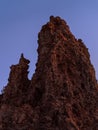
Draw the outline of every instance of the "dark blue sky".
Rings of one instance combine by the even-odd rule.
[[[81,38],[89,49],[89,50],[91,57],[92,64],[95,66],[97,78],[98,76],[98,63],[97,59],[98,53],[98,35],[97,37],[98,31],[98,0],[46,0],[0,0],[0,52],[0,62],[1,60],[0,67],[0,90],[7,84],[8,76],[10,71],[9,67],[13,64],[17,64],[21,53],[23,52],[26,58],[30,59],[31,60],[30,67],[30,73],[29,75],[30,79],[33,74],[35,69],[35,65],[37,58],[37,54],[36,50],[38,45],[37,44],[37,37],[38,33],[40,30],[42,25],[46,23],[49,19],[49,15],[59,16],[66,20],[68,24],[70,27],[71,31],[76,37],[77,38]]]

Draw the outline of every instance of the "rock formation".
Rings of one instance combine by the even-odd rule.
[[[15,65],[13,65],[9,68],[11,68],[11,70],[8,81],[9,81],[7,85],[4,90],[3,101],[4,103],[8,104],[19,105],[23,103],[25,103],[27,95],[28,87],[30,84],[30,80],[28,78],[28,70],[29,66],[27,65],[31,62],[30,61],[24,58],[23,54],[21,54],[21,57],[19,61],[19,64]],[[20,96],[20,100],[19,98]]]
[[[38,36],[38,45],[39,43],[38,52],[38,61],[36,65],[36,69],[34,74],[31,80],[28,79],[28,68],[29,60],[25,59],[22,53],[19,64],[11,66],[11,71],[9,77],[7,86],[5,87],[1,96],[0,97],[0,130],[98,130],[98,86],[97,81],[95,75],[95,71],[92,64],[91,65],[90,56],[88,50],[80,38],[77,40],[71,32],[66,22],[59,17],[55,17],[51,16],[50,20],[47,24],[43,26]]]

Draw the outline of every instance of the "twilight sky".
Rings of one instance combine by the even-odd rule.
[[[95,68],[96,72],[96,76],[98,79],[98,63],[97,59],[98,53],[98,23],[98,0],[0,0],[0,62],[1,60],[0,67],[0,92],[7,83],[8,77],[10,71],[9,67],[13,64],[17,64],[21,53],[23,52],[25,57],[29,59],[30,59],[31,63],[30,64],[29,74],[29,78],[31,78],[34,72],[35,68],[35,64],[37,60],[37,54],[36,50],[38,45],[37,44],[37,37],[38,33],[40,30],[42,25],[49,21],[49,17],[50,15],[59,16],[65,20],[67,20],[66,21],[70,27],[71,32],[74,34],[77,39],[81,38],[88,48],[91,56],[91,61]]]

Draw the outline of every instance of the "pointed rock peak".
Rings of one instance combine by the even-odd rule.
[[[21,58],[24,58],[24,54],[22,52],[21,54]]]
[[[22,52],[19,62],[19,64],[25,64],[23,63],[29,64],[30,62],[28,59],[24,58],[24,54]]]
[[[23,101],[24,103],[24,98],[23,100],[22,95],[25,95],[27,91],[27,89],[29,85],[30,82],[28,78],[28,73],[29,73],[28,71],[29,65],[28,65],[30,61],[28,59],[24,58],[24,56],[22,53],[18,64],[14,65],[13,65],[9,68],[11,69],[10,72],[8,80],[8,83],[4,90],[3,102],[8,103],[6,104],[11,104],[18,105],[22,103]],[[15,104],[14,103],[15,101]]]
[[[65,22],[67,21],[65,21],[58,16],[57,17],[51,16],[50,17],[50,22],[55,24],[56,25],[66,25],[64,26],[68,27],[67,23]]]
[[[50,16],[50,21],[43,26],[42,27],[41,31],[39,32],[38,39],[39,37],[38,41],[39,45],[54,45],[58,43],[60,41],[65,42],[70,41],[74,43],[77,41],[73,34],[71,32],[69,27],[65,21],[59,17]]]

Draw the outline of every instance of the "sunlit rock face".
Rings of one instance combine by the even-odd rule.
[[[4,89],[3,93],[0,97],[0,130],[60,130],[98,130],[98,101],[98,87],[97,82],[95,76],[95,71],[92,65],[90,60],[90,56],[88,50],[80,38],[77,40],[70,30],[66,22],[59,17],[51,16],[49,22],[43,26],[41,30],[38,35],[38,59],[36,67],[35,73],[30,81],[28,78],[28,65],[30,61],[25,58],[22,53],[18,65],[11,65],[11,71],[9,77],[7,86]]]

